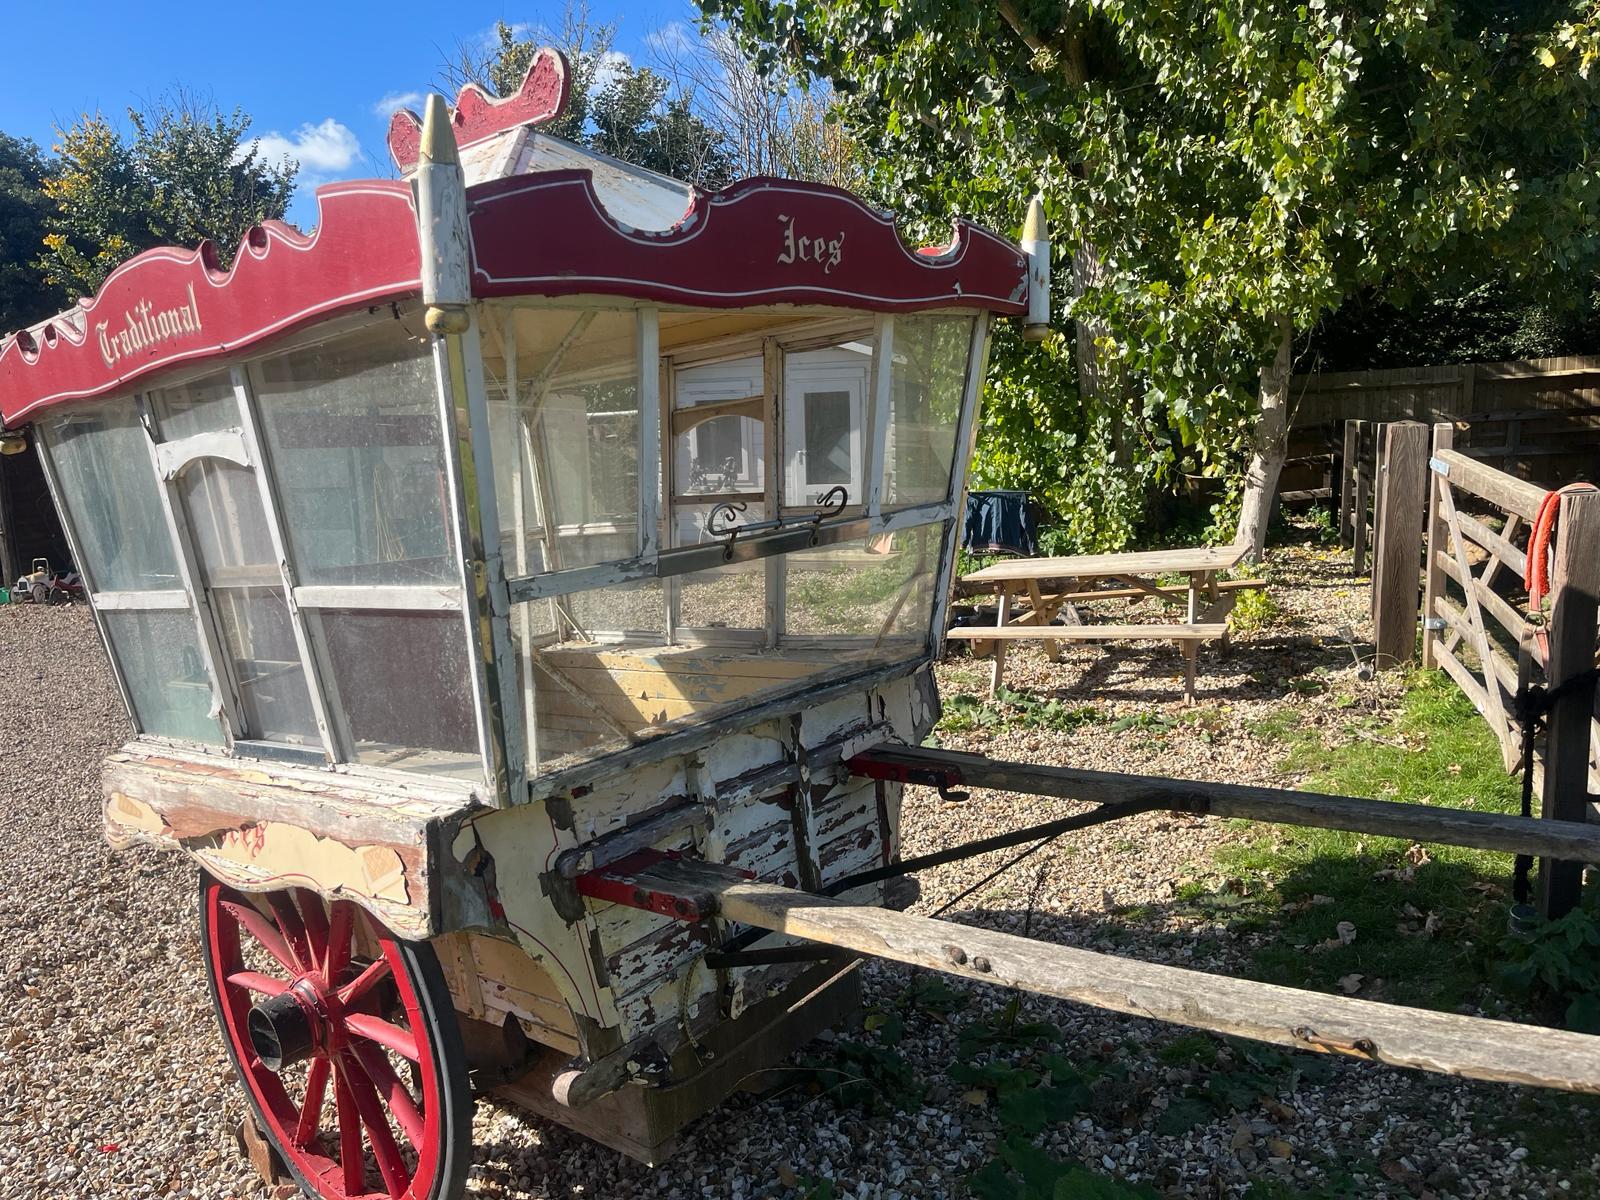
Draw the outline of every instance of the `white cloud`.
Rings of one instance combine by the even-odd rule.
[[[262,160],[275,164],[287,159],[300,163],[302,183],[316,179],[325,180],[349,169],[360,154],[359,140],[352,130],[334,118],[329,117],[317,124],[303,123],[290,137],[272,130],[252,143]]]
[[[373,114],[387,120],[395,112],[402,109],[418,109],[425,98],[423,93],[418,91],[393,91],[386,94],[372,106]]]
[[[645,46],[657,55],[670,61],[693,51],[700,40],[699,35],[684,21],[672,21],[658,29],[648,32],[643,39]]]
[[[619,51],[611,50],[602,55],[596,67],[590,86],[590,94],[594,95],[602,91],[612,83],[627,69],[632,68],[632,59],[626,54]]]

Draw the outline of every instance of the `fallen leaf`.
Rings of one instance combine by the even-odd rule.
[[[1356,939],[1357,931],[1353,923],[1348,921],[1340,921],[1336,926],[1336,936],[1339,944],[1348,945]]]
[[[1354,994],[1359,990],[1365,978],[1364,974],[1356,973],[1350,973],[1339,978],[1338,985],[1347,994]]]
[[[1405,859],[1412,866],[1420,866],[1432,861],[1427,849],[1419,843],[1413,843],[1405,853]]]
[[[1419,919],[1423,916],[1422,912],[1410,903],[1406,903],[1402,909],[1402,913],[1405,917],[1413,919]]]
[[[963,1100],[969,1105],[976,1107],[982,1107],[988,1104],[988,1093],[983,1089],[973,1089],[963,1093]]]
[[[1427,937],[1436,937],[1442,929],[1442,919],[1435,913],[1430,911],[1425,918],[1422,931]]]
[[[1284,1139],[1272,1139],[1267,1142],[1268,1153],[1272,1158],[1287,1159],[1293,1156],[1293,1145]]]
[[[779,1164],[777,1171],[780,1183],[785,1187],[790,1188],[796,1187],[798,1183],[798,1176],[792,1167],[787,1164]]]

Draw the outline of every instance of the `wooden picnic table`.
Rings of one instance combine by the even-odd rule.
[[[1238,590],[1264,587],[1261,579],[1218,580],[1218,573],[1242,563],[1249,547],[1237,543],[1231,546],[1009,560],[964,576],[963,583],[992,588],[1000,597],[995,625],[951,629],[948,637],[975,642],[974,651],[980,653],[991,644],[994,658],[991,695],[1002,685],[1007,640],[1041,640],[1051,661],[1059,661],[1060,643],[1139,639],[1171,640],[1178,644],[1185,658],[1185,699],[1193,703],[1197,653],[1201,642],[1227,637],[1226,619]],[[1148,597],[1184,610],[1184,619],[1165,623],[1083,625],[1073,606],[1078,601]],[[1161,575],[1186,575],[1183,585],[1163,585],[1157,581]],[[1067,624],[1051,624],[1064,609]],[[1014,612],[1017,602],[1026,602],[1026,611]]]

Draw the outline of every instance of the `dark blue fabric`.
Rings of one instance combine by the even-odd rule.
[[[1031,558],[1038,554],[1037,519],[1026,491],[994,490],[969,492],[967,496],[962,545],[971,553],[1004,553]]]

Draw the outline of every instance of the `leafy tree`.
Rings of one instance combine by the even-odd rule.
[[[1499,283],[1487,283],[1462,292],[1416,298],[1409,306],[1397,306],[1367,293],[1351,298],[1307,335],[1299,357],[1321,370],[1344,371],[1528,359],[1593,353],[1600,348],[1600,292],[1575,293],[1568,302],[1536,302]]]
[[[42,244],[49,204],[43,190],[50,166],[33,142],[0,133],[0,334],[31,324],[60,310],[67,298],[57,289],[48,286],[31,263]]]
[[[453,90],[471,80],[495,95],[507,95],[520,85],[538,47],[552,44],[566,55],[571,73],[571,89],[567,111],[544,130],[628,162],[708,188],[718,188],[732,179],[732,161],[721,136],[695,113],[686,95],[674,94],[671,80],[647,67],[637,67],[614,49],[614,25],[591,23],[583,7],[568,7],[559,31],[539,30],[524,38],[503,21],[496,24],[494,44],[482,55],[463,50],[444,73]]]
[[[708,18],[726,19],[763,65],[823,76],[844,96],[851,132],[865,145],[881,198],[940,224],[956,211],[1015,230],[1028,192],[1042,181],[1063,255],[1056,273],[1079,338],[1047,343],[1042,352],[1001,344],[994,360],[998,380],[1077,370],[1085,412],[1066,414],[1065,434],[1093,448],[1063,469],[1063,479],[1133,472],[1139,483],[1162,480],[1179,468],[1219,474],[1250,452],[1239,532],[1259,549],[1283,453],[1293,337],[1358,293],[1403,303],[1418,293],[1471,286],[1499,264],[1515,263],[1514,286],[1535,291],[1593,272],[1600,184],[1592,165],[1600,97],[1591,68],[1600,52],[1594,0],[1321,0],[1268,6],[1229,0],[1142,4],[1121,0],[1000,0],[994,7],[943,0],[697,0]],[[1021,425],[1039,408],[1002,402],[984,425],[987,438],[1037,437]],[[1105,541],[1136,520],[1141,486],[1119,488],[1125,511],[1090,532]],[[1023,364],[1038,353],[1050,367]]]
[[[267,164],[244,138],[251,122],[239,109],[225,115],[180,95],[145,112],[129,111],[132,137],[125,137],[101,114],[86,115],[59,136],[56,168],[43,182],[44,195],[52,202],[38,265],[48,283],[81,295],[92,294],[114,267],[138,252],[159,245],[191,246],[209,238],[227,262],[252,224],[283,217],[292,193],[296,164]]]

